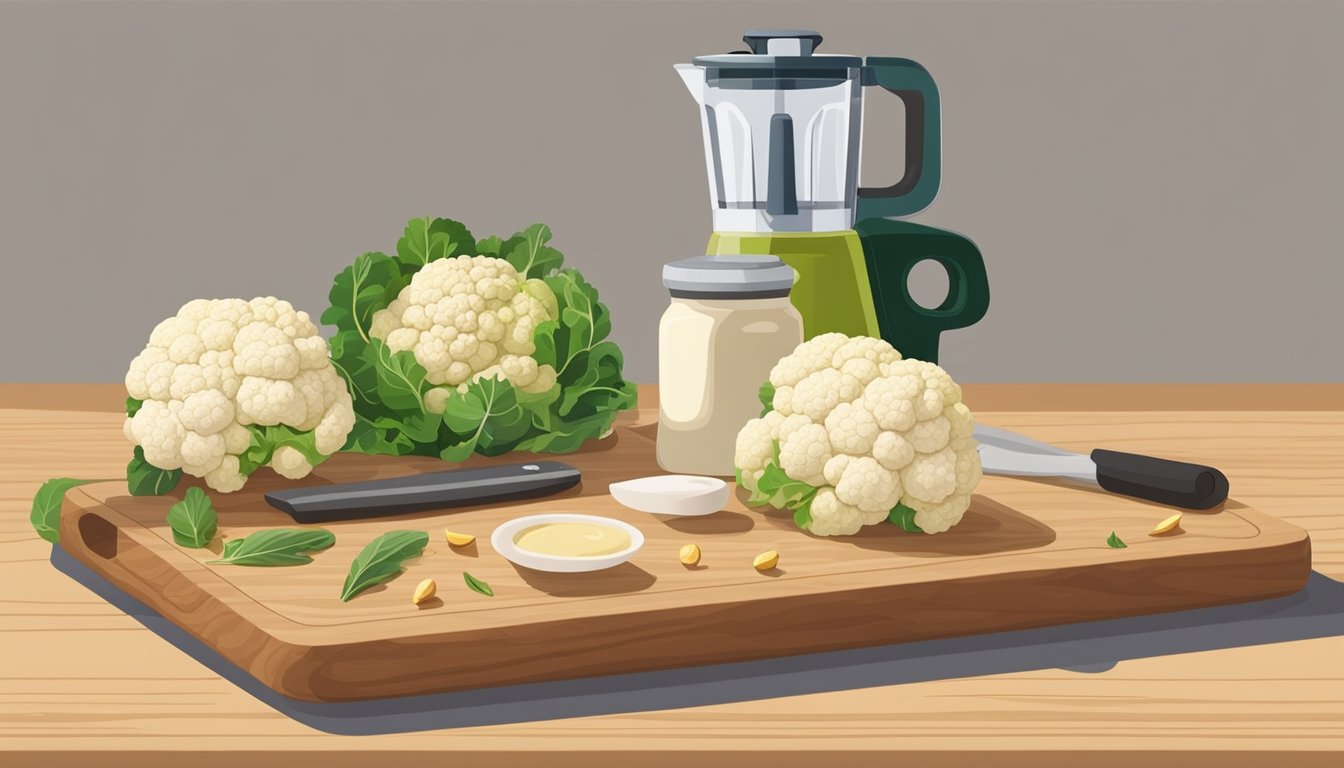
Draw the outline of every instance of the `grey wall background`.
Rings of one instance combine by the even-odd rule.
[[[611,309],[633,379],[655,380],[655,324],[667,301],[658,279],[662,262],[702,252],[710,224],[697,115],[671,64],[734,47],[748,26],[802,26],[822,31],[825,51],[908,56],[926,64],[942,88],[945,179],[939,199],[915,220],[969,233],[986,254],[994,296],[981,325],[943,337],[943,363],[964,381],[1344,381],[1344,87],[1344,3],[1086,2],[627,2],[354,3],[0,3],[0,320],[2,381],[117,380],[155,323],[195,296],[275,294],[320,314],[331,276],[363,250],[392,248],[407,217],[429,214],[459,217],[480,237],[546,221],[569,260],[596,281]],[[881,145],[876,108],[864,143],[867,180],[877,182],[900,160]]]

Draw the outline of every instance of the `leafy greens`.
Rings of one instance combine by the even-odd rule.
[[[208,496],[198,487],[191,487],[186,492],[183,499],[170,507],[166,517],[175,542],[183,547],[196,548],[205,548],[214,537],[217,531],[217,514]]]
[[[340,597],[342,601],[348,601],[366,589],[391,579],[401,573],[403,561],[419,556],[428,542],[428,534],[422,531],[397,530],[382,534],[369,543],[353,560]]]
[[[302,565],[313,561],[308,553],[320,551],[331,547],[335,541],[334,534],[324,529],[270,529],[256,532],[245,537],[225,542],[220,558],[208,562],[212,564],[225,564],[269,567]]]

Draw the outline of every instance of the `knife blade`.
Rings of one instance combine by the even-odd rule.
[[[1212,467],[1149,456],[1096,448],[1088,455],[1071,452],[1011,431],[976,423],[973,435],[978,442],[982,469],[987,474],[1027,477],[1059,477],[1097,485],[1107,491],[1188,509],[1206,509],[1214,507],[1226,500],[1229,490],[1228,480],[1222,472]]]
[[[457,469],[351,483],[304,487],[265,493],[265,499],[271,506],[286,512],[298,523],[317,523],[406,514],[411,512],[539,497],[560,492],[579,484],[581,472],[575,467],[557,461],[537,461],[526,463]]]

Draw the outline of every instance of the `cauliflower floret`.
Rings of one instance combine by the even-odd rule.
[[[769,425],[771,438],[775,440],[779,440],[779,431],[780,427],[785,420],[785,416],[776,411],[767,411],[764,415],[759,417]]]
[[[829,333],[817,336],[800,344],[791,354],[781,359],[771,370],[769,380],[776,388],[795,385],[815,372],[831,368],[831,360],[834,355],[849,339],[842,333]]]
[[[823,469],[832,454],[826,429],[823,425],[810,423],[794,431],[787,440],[780,443],[780,466],[788,476],[796,480],[813,485],[824,485]]]
[[[899,470],[908,464],[914,458],[915,449],[907,439],[898,433],[884,430],[873,443],[872,454],[883,466],[890,470]]]
[[[432,387],[424,393],[425,408],[427,412],[438,414],[444,414],[448,400],[454,391],[446,387]]]
[[[830,458],[826,463],[823,469],[823,475],[826,483],[832,486],[838,485],[850,463],[854,461],[855,457],[844,454],[837,454]]]
[[[312,371],[302,371],[294,378],[293,385],[304,404],[305,417],[291,425],[301,431],[310,431],[316,427],[324,414],[327,405],[328,377],[341,381],[339,376],[332,368],[328,367],[324,369]]]
[[[270,465],[277,473],[288,479],[296,480],[305,477],[312,471],[313,467],[299,450],[290,446],[281,446],[274,451]]]
[[[837,370],[828,368],[811,374],[796,385],[793,390],[792,405],[792,412],[805,415],[814,422],[823,422],[826,417],[839,403],[853,400],[863,389],[858,380]]]
[[[881,514],[874,522],[881,522],[901,498],[901,488],[898,476],[888,470],[870,456],[862,456],[847,463],[839,482],[835,486],[835,493],[840,500],[858,508],[866,513]]]
[[[782,443],[788,439],[797,430],[812,423],[807,417],[800,414],[796,414],[788,416],[780,416],[775,410],[767,413],[765,418],[771,425],[771,432],[772,438]]]
[[[231,399],[235,397],[242,380],[233,366],[234,354],[231,350],[223,351],[215,351],[211,350],[202,355],[199,366],[207,388],[218,389]]]
[[[872,414],[862,406],[847,402],[841,402],[825,417],[825,425],[833,450],[855,455],[861,455],[869,452],[879,432],[878,425]]]
[[[913,400],[922,392],[922,382],[918,377],[886,375],[871,382],[864,388],[863,405],[873,415],[882,429],[902,432],[910,428],[916,420]]]
[[[961,401],[961,388],[937,364],[905,359],[884,340],[828,334],[803,343],[771,369],[770,382],[774,389],[772,407],[761,419],[753,419],[739,434],[737,462],[745,485],[754,491],[777,452],[779,468],[794,484],[785,496],[772,496],[772,503],[803,508],[809,496],[795,490],[798,483],[812,486],[809,530],[818,535],[838,535],[857,532],[862,526],[882,523],[899,503],[915,510],[914,523],[927,533],[944,532],[963,517],[982,472],[973,433],[973,415]]]
[[[294,338],[294,344],[299,356],[300,369],[305,371],[320,370],[329,368],[328,348],[325,339],[315,334],[311,336]]]
[[[225,442],[222,435],[214,434],[206,436],[192,431],[187,431],[181,445],[183,469],[194,476],[203,476],[218,467],[225,454]]]
[[[328,455],[341,449],[354,425],[355,419],[352,401],[348,393],[343,393],[343,398],[331,405],[317,426],[314,430],[316,451]]]
[[[875,375],[880,373],[879,364],[893,362],[901,359],[901,355],[885,340],[869,337],[852,337],[840,345],[832,357],[831,367],[842,369],[850,362],[863,360],[872,363]]]
[[[225,441],[226,454],[239,455],[248,450],[251,440],[251,432],[244,426],[233,421],[218,433]]]
[[[392,352],[410,351],[426,372],[425,378],[431,385],[457,387],[477,379],[501,376],[523,392],[544,393],[556,385],[557,373],[550,365],[540,365],[530,356],[536,351],[534,337],[538,324],[558,318],[558,301],[547,285],[540,279],[524,280],[509,262],[488,256],[461,256],[434,260],[420,269],[387,308],[374,313],[369,334],[384,341]],[[443,407],[447,401],[435,400],[435,407]]]
[[[810,509],[811,522],[807,530],[817,535],[830,536],[851,535],[859,532],[866,523],[864,513],[856,507],[843,502],[831,488],[822,488],[816,495],[812,502]]]
[[[960,522],[970,503],[970,494],[953,494],[941,502],[935,504],[914,500],[906,505],[915,510],[914,521],[917,526],[926,533],[931,534],[944,532]]]
[[[181,336],[195,333],[200,320],[179,315],[162,320],[153,330],[149,338],[148,346],[160,348],[166,350]]]
[[[773,455],[773,441],[769,422],[765,419],[757,418],[749,421],[738,433],[735,444],[735,466],[744,472],[744,480],[746,472],[759,472]]]
[[[182,408],[177,417],[185,428],[201,435],[212,435],[219,432],[233,422],[235,411],[233,402],[221,391],[214,389],[203,389],[193,393],[184,400]]]
[[[150,369],[160,363],[168,362],[167,350],[156,347],[147,347],[132,360],[125,378],[125,383],[129,397],[141,400],[150,399],[148,376]]]
[[[399,327],[399,319],[389,307],[375,312],[372,317],[369,332],[372,337],[386,339],[391,332]]]
[[[220,351],[231,350],[239,328],[232,322],[222,319],[209,318],[202,321],[198,327],[197,333],[207,351]]]
[[[907,496],[915,500],[933,503],[939,503],[956,490],[956,454],[948,447],[934,454],[918,454],[901,472],[901,480]]]
[[[237,395],[239,423],[272,426],[284,423],[297,425],[307,417],[307,411],[305,401],[292,382],[287,380],[278,380],[257,376],[247,376],[243,381]]]
[[[226,455],[215,469],[205,474],[203,478],[209,488],[224,493],[229,493],[239,490],[245,485],[247,478],[240,471],[240,463],[238,457],[233,455]]]
[[[962,403],[957,403],[945,410],[943,414],[949,424],[949,439],[966,438],[972,436],[974,424],[971,411]]]
[[[556,369],[552,366],[548,364],[543,364],[538,367],[538,371],[537,378],[529,384],[524,385],[520,387],[522,391],[533,394],[539,394],[547,392],[555,386],[558,380],[558,375]]]
[[[135,442],[142,447],[146,461],[162,470],[173,470],[181,467],[183,462],[181,447],[187,431],[178,419],[169,409],[167,403],[156,400],[146,400],[132,419],[131,429]]]
[[[929,420],[917,422],[906,434],[910,443],[918,453],[934,453],[940,450],[948,444],[950,433],[950,422],[945,418],[941,414]]]
[[[292,340],[283,330],[260,321],[255,321],[240,330],[234,341],[233,350],[235,354],[233,363],[236,371],[241,375],[286,380],[294,377],[299,372],[299,353]]]
[[[268,448],[266,433],[256,429],[283,425],[296,433],[312,432],[320,453],[327,455],[341,449],[355,421],[351,398],[344,380],[327,358],[327,346],[307,314],[272,296],[250,300],[194,300],[155,328],[145,349],[131,363],[126,376],[127,393],[142,404],[123,427],[127,437],[142,448],[145,462],[162,470],[182,469],[185,474],[204,478],[209,487],[222,493],[240,489],[256,464],[242,461],[251,448]],[[268,462],[286,477],[301,477],[312,469],[310,461],[294,448],[277,448]]]

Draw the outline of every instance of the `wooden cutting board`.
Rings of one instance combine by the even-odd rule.
[[[1102,492],[986,475],[961,525],[934,537],[877,525],[853,537],[821,538],[796,530],[789,516],[749,510],[736,495],[724,511],[702,518],[661,518],[620,507],[605,492],[611,482],[657,473],[652,426],[620,427],[611,437],[561,459],[583,470],[583,485],[556,497],[487,507],[327,525],[338,541],[308,566],[256,568],[205,564],[215,553],[177,547],[164,521],[167,509],[188,486],[184,483],[169,497],[131,497],[122,482],[94,484],[71,489],[62,508],[61,546],[108,581],[151,607],[284,696],[313,701],[357,700],[734,661],[1151,613],[1282,596],[1304,587],[1310,568],[1310,542],[1304,531],[1232,500],[1219,510],[1186,513],[1182,533],[1158,538],[1146,533],[1172,509]],[[518,515],[562,511],[602,514],[633,523],[646,535],[645,547],[623,566],[588,574],[547,574],[514,567],[489,547],[495,526]],[[398,578],[344,603],[338,597],[352,558],[375,536],[393,528],[428,530],[431,544]],[[282,482],[265,469],[236,495],[212,494],[225,538],[294,523],[261,499]],[[340,455],[322,464],[302,485],[352,481],[444,469],[436,459]],[[411,603],[412,588],[423,578],[437,579],[440,598],[418,607]],[[764,575],[752,569],[752,557],[769,548],[781,552],[780,568]],[[476,545],[459,551],[444,542],[443,528],[477,535]],[[677,551],[686,542],[699,544],[704,558],[694,569],[680,564]],[[492,585],[494,598],[466,589],[463,570]],[[470,465],[527,460],[518,454],[495,460],[474,457]],[[1113,530],[1130,546],[1112,550],[1105,541]]]

